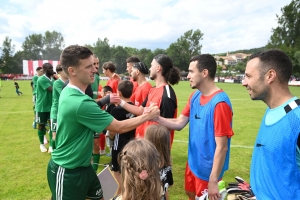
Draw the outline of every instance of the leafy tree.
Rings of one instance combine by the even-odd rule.
[[[189,65],[189,61],[192,56],[200,54],[201,52],[202,45],[200,44],[200,40],[202,40],[203,34],[198,28],[197,30],[193,31],[194,30],[190,30],[184,33],[184,35],[179,38],[178,38],[176,42],[171,44],[167,50],[167,54],[171,57],[174,63],[174,65],[183,70],[187,70]]]
[[[111,47],[110,47],[108,38],[105,37],[102,41],[99,37],[96,43],[94,44],[93,45],[91,49],[92,49],[94,53],[98,56],[100,63],[101,61],[100,68],[102,63],[112,60],[111,57]]]
[[[300,66],[294,56],[296,52],[300,50],[300,36],[299,38],[300,32],[300,0],[292,0],[291,3],[281,8],[282,16],[276,15],[278,23],[277,27],[272,29],[272,34],[266,46],[267,49],[274,48],[278,48],[287,53],[292,60],[294,65],[294,72],[300,74]]]
[[[43,53],[42,58],[46,60],[58,60],[60,59],[60,55],[65,45],[64,43],[64,39],[61,33],[54,31],[51,32],[47,31],[46,30],[45,35],[43,38],[43,48],[41,52]]]
[[[13,59],[15,49],[15,45],[12,44],[12,41],[8,36],[4,39],[2,47],[0,48],[1,52],[0,61],[0,69],[2,73],[21,73],[21,72],[18,67],[17,62]]]
[[[127,52],[123,47],[124,46],[114,46],[111,48],[112,58],[111,60],[116,64],[117,72],[118,73],[122,73],[126,72],[126,60],[129,56]]]
[[[25,40],[22,45],[23,51],[23,59],[26,60],[35,60],[42,59],[43,42],[43,38],[42,34],[33,34],[26,37]]]
[[[149,69],[151,65],[151,63],[152,61],[154,56],[151,50],[150,49],[142,48],[144,49],[140,49],[139,52],[138,56],[140,60],[146,64]]]

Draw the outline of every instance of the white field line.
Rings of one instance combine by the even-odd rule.
[[[232,145],[231,143],[230,147],[239,148],[247,148],[252,149],[253,147],[253,146],[239,145]],[[173,140],[174,142],[183,143],[188,143],[188,141],[184,140]]]

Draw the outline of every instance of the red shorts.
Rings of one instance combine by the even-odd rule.
[[[196,196],[200,197],[205,189],[208,189],[208,181],[205,181],[200,179],[193,174],[188,165],[188,163],[186,163],[185,178],[185,189],[186,191],[196,193]]]

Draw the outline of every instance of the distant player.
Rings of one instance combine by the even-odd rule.
[[[40,148],[41,152],[47,152],[47,148],[44,145],[44,135],[46,134],[46,130],[45,125],[46,124],[48,119],[50,119],[50,114],[52,103],[52,91],[53,81],[52,77],[53,73],[53,66],[49,63],[44,63],[43,66],[44,75],[40,77],[39,78],[37,82],[36,99],[36,117],[38,125],[39,125],[38,130],[38,135],[40,143]],[[50,142],[51,144],[52,137],[51,135],[50,138]]]
[[[50,116],[51,122],[52,140],[50,140],[50,145],[48,151],[48,153],[52,153],[55,148],[55,143],[57,124],[57,119],[58,105],[59,97],[65,83],[68,79],[68,77],[66,73],[63,70],[60,64],[56,66],[56,71],[60,78],[53,83],[52,99],[52,103]]]
[[[33,87],[33,97],[32,102],[33,100],[33,105],[34,115],[33,128],[36,128],[36,121],[35,117],[36,113],[35,109],[36,97],[37,81],[39,77],[43,75],[43,68],[41,67],[37,67],[36,71],[36,75],[34,75],[32,79]]]
[[[105,62],[102,67],[104,75],[110,78],[108,79],[110,80],[108,80],[106,85],[110,86],[112,88],[113,92],[113,93],[117,93],[118,87],[118,83],[120,82],[116,79],[112,77],[115,77],[116,76],[115,74],[116,68],[115,64],[113,62],[109,61],[110,62]]]

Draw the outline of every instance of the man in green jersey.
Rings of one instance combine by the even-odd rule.
[[[103,199],[103,195],[100,182],[91,164],[91,160],[93,147],[93,132],[100,132],[105,129],[121,134],[134,129],[139,125],[148,120],[158,119],[159,111],[157,105],[149,108],[150,112],[141,116],[123,121],[119,121],[115,119],[109,114],[98,107],[97,103],[84,92],[89,84],[94,83],[94,75],[97,71],[93,63],[93,52],[86,47],[75,45],[71,45],[62,52],[60,60],[64,71],[66,72],[69,78],[69,83],[62,91],[59,99],[57,119],[56,148],[52,153],[52,157],[49,162],[47,172],[48,183],[52,193],[52,200],[62,199],[66,200],[71,199]],[[108,98],[108,102],[115,102],[119,101],[119,97],[115,94],[111,94]]]
[[[43,75],[43,68],[41,67],[37,67],[36,70],[36,75],[34,75],[32,79],[33,87],[33,97],[32,102],[33,100],[33,105],[34,115],[33,128],[36,128],[36,122],[35,115],[36,115],[35,111],[36,95],[37,81],[39,77]]]
[[[52,153],[53,149],[55,149],[55,141],[57,125],[57,119],[58,103],[60,95],[61,92],[65,83],[68,79],[68,77],[66,73],[63,70],[60,64],[58,64],[56,68],[56,71],[59,76],[59,79],[55,81],[54,81],[53,85],[52,98],[52,103],[50,115],[51,123],[52,139],[49,146],[48,153]]]
[[[47,152],[47,148],[44,145],[44,135],[46,134],[46,130],[45,125],[46,124],[48,119],[50,119],[50,113],[52,102],[52,89],[53,81],[52,77],[53,73],[53,68],[52,64],[48,63],[44,63],[43,66],[44,75],[38,78],[36,90],[36,107],[35,105],[36,113],[36,117],[38,125],[38,135],[40,143],[40,148],[41,152]],[[50,136],[50,141],[52,137],[53,136]]]

